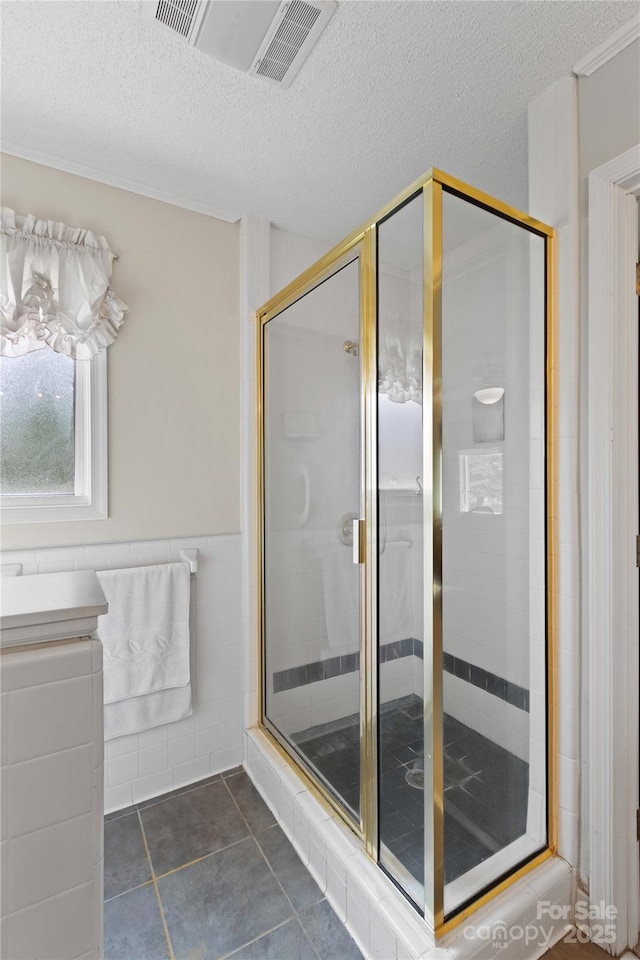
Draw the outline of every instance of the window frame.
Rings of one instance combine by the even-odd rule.
[[[75,493],[71,495],[10,496],[0,497],[0,511],[2,524],[40,523],[108,519],[108,496],[107,487],[108,471],[107,448],[108,433],[107,406],[107,351],[103,350],[90,360],[75,360],[75,412],[74,435],[75,457]]]

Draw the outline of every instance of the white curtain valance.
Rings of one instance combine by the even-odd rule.
[[[379,325],[378,392],[387,395],[394,403],[405,403],[411,400],[422,405],[422,375],[423,351],[422,328],[411,322],[410,314],[384,310]]]
[[[54,350],[78,360],[91,359],[114,341],[128,308],[110,288],[113,255],[106,240],[86,230],[18,214],[4,206],[1,211],[0,234],[1,279],[0,296],[0,355],[8,357],[20,356],[48,346]]]

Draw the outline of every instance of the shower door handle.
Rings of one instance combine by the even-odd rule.
[[[352,520],[353,564],[361,564],[365,562],[365,521],[357,518]]]

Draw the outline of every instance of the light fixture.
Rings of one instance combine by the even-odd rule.
[[[487,405],[497,403],[504,395],[505,391],[503,387],[497,387],[488,387],[477,390],[474,394],[475,399],[481,403]]]

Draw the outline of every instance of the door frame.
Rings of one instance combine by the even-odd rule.
[[[268,323],[355,261],[358,265],[360,362],[361,381],[359,415],[361,427],[360,472],[360,510],[364,512],[367,534],[364,539],[368,561],[370,552],[366,545],[373,541],[368,532],[376,518],[369,491],[375,490],[375,480],[369,478],[370,459],[367,455],[367,445],[371,446],[376,436],[370,437],[369,426],[368,397],[374,389],[368,372],[369,354],[372,349],[373,299],[376,291],[372,287],[374,275],[370,231],[363,229],[351,234],[256,310],[256,451],[257,481],[256,485],[257,573],[256,581],[258,629],[258,723],[288,763],[293,763],[306,786],[335,816],[355,834],[373,857],[373,839],[377,839],[377,781],[368,750],[361,750],[360,771],[360,808],[357,822],[351,817],[346,808],[319,779],[304,758],[267,718],[266,673],[266,633],[265,600],[266,596],[265,517],[265,422],[266,360],[265,329]],[[375,677],[365,664],[370,646],[366,641],[376,623],[370,624],[370,612],[378,606],[370,593],[372,579],[367,574],[367,564],[360,562],[360,723],[361,737],[367,746],[375,743],[374,731],[368,718],[368,706],[377,696]]]
[[[639,735],[638,576],[634,546],[638,527],[638,312],[633,269],[638,254],[638,223],[636,195],[640,195],[640,143],[588,174],[588,551],[586,656],[588,661],[587,710],[588,758],[588,794],[589,896],[591,903],[616,906],[616,941],[607,947],[614,956],[638,943],[638,848],[636,834]]]

